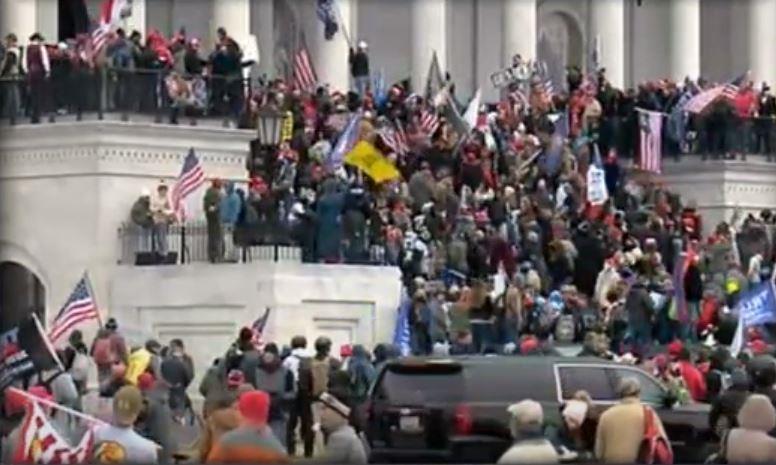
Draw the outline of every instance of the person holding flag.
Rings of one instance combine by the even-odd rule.
[[[731,355],[736,356],[742,351],[745,345],[745,335],[749,328],[770,323],[776,323],[776,292],[773,281],[768,281],[761,284],[748,292],[741,297],[735,310],[738,315],[738,323],[735,335],[730,347]]]

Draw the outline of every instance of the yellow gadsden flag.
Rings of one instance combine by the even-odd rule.
[[[360,169],[377,183],[393,180],[401,176],[399,172],[393,164],[376,148],[370,143],[366,141],[360,141],[344,158],[345,163]]]

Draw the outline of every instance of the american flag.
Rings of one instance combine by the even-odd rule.
[[[66,335],[80,323],[93,319],[99,319],[99,313],[94,296],[91,290],[91,286],[88,277],[85,273],[84,275],[78,282],[75,288],[62,308],[57,315],[52,324],[52,327],[49,333],[49,339],[53,342]]]
[[[438,128],[440,123],[436,110],[424,109],[420,116],[420,130],[429,136],[431,136],[434,134]]]
[[[696,114],[701,113],[707,109],[711,104],[721,97],[731,101],[735,100],[740,88],[741,84],[746,80],[749,73],[746,72],[727,83],[715,86],[701,92],[690,99],[684,106],[684,111]]]
[[[132,12],[130,0],[103,0],[98,27],[91,34],[92,39],[93,53],[97,55],[105,45],[110,37],[113,28],[117,25],[119,21],[131,15]]]
[[[297,89],[304,91],[313,91],[318,82],[318,80],[315,72],[308,52],[305,47],[300,47],[294,57],[293,76],[294,84]]]
[[[386,126],[379,130],[379,134],[386,145],[395,153],[401,155],[405,155],[409,150],[406,133],[398,120],[396,123],[396,129],[391,128],[390,126]]]
[[[255,347],[263,347],[264,343],[263,338],[264,333],[268,320],[271,310],[268,306],[263,315],[255,320],[252,325],[251,328],[253,334],[252,341]]]
[[[172,207],[179,219],[183,219],[185,215],[184,201],[186,197],[195,191],[205,183],[205,175],[201,164],[192,147],[185,158],[181,172],[172,190]]]
[[[661,147],[662,141],[662,113],[639,110],[640,128],[640,150],[639,167],[643,170],[657,173],[661,173],[662,151]]]

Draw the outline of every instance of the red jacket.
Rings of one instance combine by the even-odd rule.
[[[697,402],[702,402],[706,400],[707,388],[704,376],[698,368],[688,361],[678,361],[679,367],[682,377],[693,400]]]

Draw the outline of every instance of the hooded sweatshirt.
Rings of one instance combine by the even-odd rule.
[[[257,389],[267,392],[270,396],[270,404],[269,421],[284,420],[283,407],[294,397],[295,387],[293,374],[282,365],[282,361],[279,356],[274,356],[272,360],[268,360],[263,356],[260,360],[258,369],[256,370],[255,381],[255,385]]]
[[[776,439],[767,434],[776,427],[776,411],[767,396],[754,394],[747,399],[738,415],[739,428],[732,429],[727,438],[725,446],[727,463],[759,463],[776,461]]]

